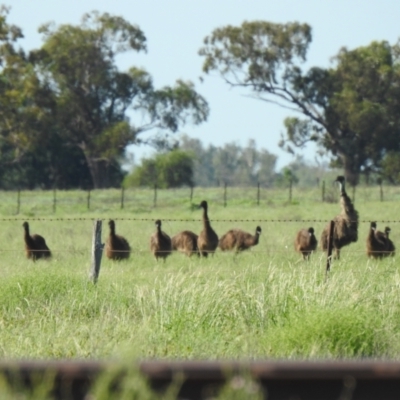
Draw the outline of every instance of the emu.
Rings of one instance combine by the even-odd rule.
[[[24,233],[25,249],[27,258],[32,259],[34,262],[38,259],[43,258],[47,259],[51,257],[51,252],[49,248],[46,243],[45,239],[40,235],[36,234],[30,235],[29,226],[28,222],[23,222]]]
[[[340,191],[340,199],[341,213],[334,218],[333,247],[335,251],[336,258],[340,259],[340,251],[342,247],[348,245],[353,242],[357,242],[358,238],[358,212],[356,211],[352,202],[345,190],[345,180],[344,176],[338,176],[335,182],[339,183]],[[328,247],[328,240],[330,224],[328,224],[321,233],[321,247],[323,251],[327,251]]]
[[[387,240],[383,232],[377,230],[377,225],[375,221],[370,223],[370,227],[366,242],[367,252],[368,257],[377,258],[381,258],[387,255]]]
[[[185,254],[190,257],[194,254],[199,255],[199,251],[197,243],[198,235],[191,231],[186,230],[181,232],[180,232],[172,237],[171,242],[172,246],[172,250],[181,252]]]
[[[218,237],[216,233],[212,228],[209,220],[208,213],[208,202],[204,200],[200,203],[199,208],[203,208],[203,214],[202,218],[203,222],[203,229],[200,233],[198,237],[197,242],[198,248],[201,256],[207,257],[209,253],[212,254],[214,253],[218,245]]]
[[[106,255],[109,259],[116,260],[128,259],[130,255],[131,248],[127,240],[122,236],[116,234],[115,229],[115,220],[110,220],[108,224],[110,229],[109,235],[107,239],[105,249]]]
[[[162,258],[165,262],[166,258],[171,254],[172,249],[171,240],[170,236],[165,233],[165,232],[161,230],[161,220],[157,219],[155,222],[156,228],[156,232],[151,236],[150,241],[150,249],[158,262],[158,258]]]
[[[394,256],[395,254],[395,246],[393,242],[389,237],[389,235],[391,231],[390,227],[385,227],[384,233],[387,241],[387,245],[386,254],[388,256]]]
[[[254,235],[251,234],[240,229],[232,229],[227,232],[220,238],[219,243],[219,247],[222,251],[233,250],[237,253],[248,249],[253,246],[257,245],[259,242],[259,238],[262,230],[260,226],[257,226]]]
[[[303,229],[299,230],[296,236],[294,246],[295,244],[295,250],[303,255],[303,259],[309,260],[311,253],[315,251],[317,247],[318,242],[315,236],[313,226],[307,229]]]

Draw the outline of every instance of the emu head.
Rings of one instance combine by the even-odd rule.
[[[385,227],[385,230],[384,231],[387,237],[389,237],[390,231],[391,233],[391,228],[389,227]]]
[[[339,185],[341,193],[343,193],[345,190],[345,177],[340,175],[341,176],[337,176],[336,180],[333,182],[337,182]]]
[[[260,235],[262,231],[261,227],[259,226],[257,226],[256,229],[256,235]]]
[[[314,229],[315,228],[311,227],[309,229],[308,227],[308,232],[310,236],[314,235]]]
[[[207,210],[208,206],[207,201],[203,200],[199,205],[199,208],[204,208],[202,209]]]
[[[161,228],[161,220],[157,219],[155,222],[155,224],[157,228]]]
[[[370,226],[372,230],[376,230],[377,226],[376,222],[374,221],[373,220],[370,224]]]

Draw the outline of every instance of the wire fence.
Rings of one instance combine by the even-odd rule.
[[[258,185],[230,187],[226,185],[217,188],[187,187],[172,189],[146,188],[122,189],[102,189],[85,191],[81,190],[54,190],[50,191],[36,190],[0,191],[0,215],[15,215],[24,214],[32,216],[36,214],[46,215],[68,213],[81,213],[101,211],[124,210],[144,211],[157,208],[176,207],[192,207],[205,197],[216,206],[227,207],[237,205],[263,206],[277,204],[316,203],[326,202],[331,203],[337,202],[338,196],[338,189],[334,184],[322,182],[319,186],[312,188],[302,188],[295,186],[291,186],[283,188],[269,188]],[[348,191],[354,203],[400,201],[400,187],[394,186],[372,185],[370,186],[359,186]]]
[[[102,222],[101,242],[106,243],[109,237],[108,218],[93,218],[89,217],[71,218],[55,218],[49,217],[31,218],[9,217],[0,219],[4,222],[0,236],[15,238],[11,243],[3,239],[0,248],[0,253],[12,253],[25,251],[22,226],[22,221],[32,222],[30,226],[32,232],[42,234],[50,248],[52,254],[74,253],[76,255],[88,255],[91,251],[91,244],[93,223]],[[295,220],[285,219],[209,219],[220,238],[232,228],[240,226],[246,232],[254,236],[253,226],[260,225],[262,229],[259,242],[253,246],[248,246],[251,254],[280,255],[295,254],[294,240],[300,227],[318,224],[315,235],[319,242],[313,256],[326,258],[326,253],[321,250],[320,237],[323,229],[328,226],[330,220],[312,219]],[[113,219],[122,223],[117,224],[117,234],[125,238],[131,246],[129,252],[132,256],[150,254],[150,238],[155,233],[154,218],[146,218],[123,217]],[[203,219],[183,219],[167,218],[162,220],[163,224],[162,230],[171,238],[184,230],[189,230],[198,235],[203,228]],[[359,220],[358,234],[359,238],[357,242],[344,247],[346,254],[365,255],[367,250],[365,244],[368,236],[371,220]],[[398,224],[400,220],[380,220],[381,224]],[[400,233],[393,229],[395,235],[391,235],[395,243],[399,237]],[[229,253],[237,250],[224,251],[217,247],[214,253]],[[79,221],[78,225],[71,226],[70,222]],[[170,249],[171,254],[180,252],[179,250]],[[275,232],[274,236],[268,235],[269,230]],[[188,221],[195,224],[187,226]],[[113,250],[123,252],[128,250]],[[130,222],[136,222],[132,226]],[[244,253],[250,252],[246,249]]]

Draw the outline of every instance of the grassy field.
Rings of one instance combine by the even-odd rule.
[[[149,239],[154,230],[154,219],[163,219],[163,230],[172,235],[184,229],[201,231],[201,211],[192,208],[188,197],[182,198],[171,192],[163,195],[169,200],[159,207],[126,205],[124,209],[104,200],[93,210],[78,209],[74,212],[58,211],[54,214],[43,209],[41,198],[52,194],[39,192],[36,207],[21,209],[20,215],[13,215],[0,199],[2,228],[0,232],[0,261],[2,276],[0,283],[0,356],[4,359],[26,358],[43,359],[85,358],[131,360],[155,358],[160,359],[313,359],[361,358],[400,359],[400,273],[397,256],[379,261],[369,260],[365,253],[365,242],[370,220],[377,220],[380,229],[390,224],[394,243],[400,244],[399,202],[358,197],[356,207],[360,214],[359,241],[343,249],[341,260],[335,260],[328,277],[325,272],[326,258],[320,250],[306,263],[293,250],[293,240],[298,229],[313,226],[318,238],[325,224],[339,211],[338,203],[321,203],[318,192],[294,192],[292,204],[282,200],[285,192],[272,194],[258,206],[251,200],[236,200],[226,207],[215,199],[220,192],[211,190],[194,193],[193,203],[209,200],[209,214],[214,228],[219,235],[236,226],[252,232],[258,224],[263,230],[258,246],[236,257],[232,254],[218,252],[208,259],[189,258],[180,254],[173,254],[164,262],[156,262],[149,252]],[[93,222],[96,218],[116,220],[117,232],[125,236],[134,250],[129,261],[117,262],[103,259],[98,283],[94,286],[88,279]],[[44,235],[54,255],[53,260],[33,262],[24,257],[22,220],[30,220],[31,232]],[[107,233],[107,225],[103,223],[103,238]],[[393,190],[392,197],[399,195]]]

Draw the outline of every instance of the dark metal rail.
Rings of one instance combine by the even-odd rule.
[[[224,384],[233,384],[243,377],[249,377],[257,383],[268,400],[308,399],[313,400],[345,400],[400,399],[400,362],[368,361],[311,361],[303,362],[281,361],[253,361],[249,362],[209,361],[146,361],[131,365],[133,369],[138,369],[148,381],[153,389],[159,392],[175,382],[178,386],[178,399],[203,399],[213,397]],[[120,381],[130,367],[109,362],[81,361],[16,361],[12,362],[2,361],[0,365],[0,374],[6,378],[12,389],[24,388],[28,389],[41,382],[47,376],[51,380],[53,399],[87,399],[93,385],[97,378],[108,371],[114,371],[113,385],[116,391]]]

